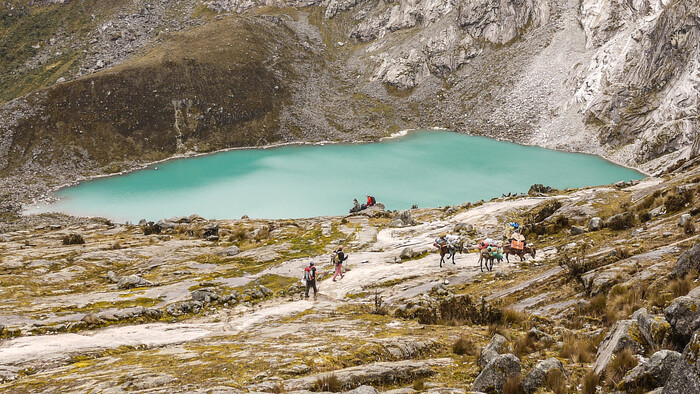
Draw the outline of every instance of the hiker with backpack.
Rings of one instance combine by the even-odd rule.
[[[338,275],[340,275],[341,279],[343,278],[342,268],[343,262],[349,258],[344,254],[342,245],[340,245],[336,251],[332,254],[332,260],[335,265],[335,273],[332,280],[335,282]]]
[[[366,196],[367,198],[367,202],[366,207],[368,207],[368,208],[375,205],[376,204],[376,200],[375,197],[371,196],[367,194]]]
[[[303,276],[305,283],[305,297],[308,298],[309,296],[309,291],[312,287],[314,291],[314,297],[316,297],[317,291],[316,279],[317,277],[316,267],[314,267],[314,263],[315,262],[311,261],[304,271],[304,276]]]

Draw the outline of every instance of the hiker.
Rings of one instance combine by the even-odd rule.
[[[350,213],[357,212],[361,211],[363,208],[360,204],[357,199],[354,199],[353,202],[353,206],[350,210]]]
[[[376,204],[376,200],[375,197],[371,196],[367,194],[366,196],[367,198],[367,202],[366,207],[368,208],[375,205]]]
[[[335,265],[335,273],[332,280],[335,282],[338,275],[340,275],[341,280],[343,277],[342,268],[343,262],[349,258],[344,254],[342,245],[340,245],[336,251],[334,256],[333,261]]]
[[[305,297],[308,298],[309,296],[309,291],[312,287],[314,291],[314,296],[315,298],[317,293],[316,278],[317,275],[315,266],[313,261],[304,269],[304,279],[306,284],[305,291]]]

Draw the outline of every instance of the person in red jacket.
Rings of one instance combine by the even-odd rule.
[[[376,201],[375,198],[369,195],[366,195],[367,199],[367,203],[366,206],[369,207],[374,206]]]

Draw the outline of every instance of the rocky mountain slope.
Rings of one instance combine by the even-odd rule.
[[[439,127],[542,146],[597,154],[654,173],[698,154],[699,24],[698,1],[474,1],[263,1],[197,0],[85,2],[10,0],[2,8],[2,104],[0,108],[0,173],[6,210],[48,191],[51,187],[85,177],[128,169],[153,160],[238,146],[257,146],[283,142],[344,141],[371,140],[405,128]]]
[[[59,391],[224,392],[347,391],[368,393],[461,392],[640,392],[689,393],[700,389],[700,372],[697,367],[700,332],[700,247],[697,234],[700,172],[696,160],[690,168],[662,177],[630,183],[497,199],[437,209],[428,208],[397,212],[374,208],[350,216],[266,221],[250,219],[209,221],[195,215],[133,226],[96,219],[80,219],[51,215],[34,216],[32,224],[0,235],[0,390],[10,392],[52,392]],[[495,264],[492,272],[481,270],[474,244],[484,237],[501,238],[504,222],[519,221],[537,251],[522,262],[515,256]],[[440,232],[459,233],[468,249],[441,268],[432,242]],[[321,272],[318,295],[306,300],[299,282],[302,269],[313,260]],[[349,255],[344,277],[333,282],[329,253],[342,243]]]

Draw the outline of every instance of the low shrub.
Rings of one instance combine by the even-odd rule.
[[[426,388],[424,379],[417,379],[419,380],[415,380],[412,385],[413,390],[419,391],[424,391]]]
[[[110,251],[111,250],[118,250],[123,248],[123,246],[117,241],[113,243],[109,246]]]
[[[597,388],[599,384],[600,378],[593,370],[589,370],[582,378],[581,387],[581,394],[594,394],[597,392]]]
[[[652,218],[652,217],[649,211],[641,211],[643,212],[639,213],[639,220],[644,223],[645,223],[651,220]]]
[[[161,231],[160,227],[153,222],[151,221],[146,224],[141,226],[141,229],[144,235],[159,234]]]
[[[694,194],[694,190],[690,189],[680,193],[671,193],[667,195],[664,204],[667,212],[674,212],[682,210],[686,205],[693,202]]]
[[[613,216],[606,221],[606,224],[609,229],[618,231],[628,229],[634,226],[635,222],[635,217],[634,213],[628,211],[624,213]]]
[[[314,383],[311,391],[320,392],[341,392],[343,389],[342,384],[338,378],[334,374],[330,374],[319,377]]]
[[[514,376],[508,378],[504,384],[502,390],[503,394],[526,394],[522,385],[522,378],[518,375]]]
[[[522,356],[533,353],[539,350],[540,346],[536,339],[531,336],[526,334],[517,339],[513,344],[513,352],[518,358],[522,358]]]
[[[63,237],[62,241],[63,245],[86,244],[84,239],[81,235],[72,233]]]
[[[567,390],[566,377],[561,370],[557,369],[552,369],[548,371],[545,380],[545,387],[551,391],[556,394],[564,394]]]
[[[595,357],[596,346],[590,338],[578,338],[572,335],[564,338],[563,344],[560,350],[560,356],[569,359],[574,362],[583,364],[592,362]]]
[[[637,359],[631,349],[627,348],[611,358],[606,369],[606,380],[610,383],[616,386],[628,371],[635,367],[638,363]]]
[[[464,337],[460,337],[453,343],[452,348],[454,354],[461,355],[476,355],[476,349],[474,345],[473,341],[470,340]]]
[[[691,235],[695,233],[696,232],[696,228],[692,220],[687,220],[683,227],[684,233],[687,235]]]

